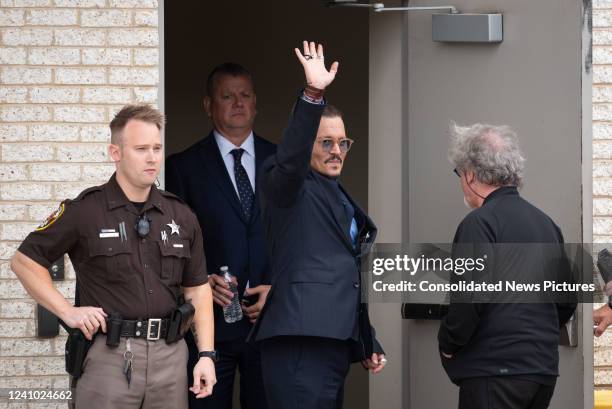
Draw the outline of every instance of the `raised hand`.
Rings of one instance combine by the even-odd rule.
[[[304,69],[307,84],[313,87],[323,90],[333,81],[338,70],[339,64],[337,61],[333,62],[329,70],[326,69],[324,59],[323,48],[322,44],[317,45],[313,42],[303,41],[303,53],[297,48],[295,48],[295,52]]]

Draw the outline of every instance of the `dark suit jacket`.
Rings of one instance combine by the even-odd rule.
[[[276,154],[265,161],[260,174],[260,181],[263,218],[273,275],[273,286],[263,311],[250,336],[257,340],[284,335],[311,336],[360,341],[356,360],[374,352],[382,352],[379,345],[375,345],[366,305],[361,303],[360,263],[361,251],[353,248],[349,235],[350,223],[340,198],[337,182],[310,169],[311,153],[324,106],[311,104],[299,99],[294,108],[291,119]],[[373,222],[357,204],[344,192],[353,205],[358,226],[360,244],[370,244],[374,239],[377,231]]]
[[[207,269],[209,273],[219,273],[221,266],[227,265],[231,273],[237,276],[239,295],[244,292],[248,280],[250,287],[270,283],[269,267],[264,240],[257,184],[255,191],[255,201],[251,220],[246,220],[242,214],[240,201],[229,176],[212,131],[207,137],[184,151],[170,156],[166,159],[165,168],[166,189],[184,199],[196,214],[202,230]],[[251,326],[246,318],[239,323],[227,324],[223,318],[222,309],[215,304],[215,339],[220,342],[246,336]],[[276,151],[275,145],[255,135],[254,139],[256,168],[257,175],[264,160]]]

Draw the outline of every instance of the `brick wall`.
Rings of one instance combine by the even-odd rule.
[[[157,102],[158,68],[158,5],[156,0],[0,0],[0,314],[0,388],[19,387],[68,387],[63,365],[63,349],[66,338],[36,339],[35,306],[10,270],[8,261],[22,239],[54,210],[61,200],[74,196],[86,187],[104,182],[115,168],[107,157],[106,149],[109,138],[108,123],[116,111],[124,104],[130,102]],[[68,265],[66,281],[56,284],[61,292],[69,298],[74,294],[74,271]]]
[[[595,242],[604,243],[612,243],[612,0],[595,0],[593,4],[593,61],[594,65],[593,74],[593,210],[594,220],[593,230]],[[612,330],[608,330],[602,337],[595,339],[594,371],[596,388],[612,388]]]

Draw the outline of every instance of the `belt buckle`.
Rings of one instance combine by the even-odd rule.
[[[147,329],[147,340],[153,341],[158,340],[160,339],[161,329],[161,325],[162,319],[160,318],[156,318],[158,319],[150,319],[148,320]],[[152,335],[152,333],[154,333],[157,335]]]

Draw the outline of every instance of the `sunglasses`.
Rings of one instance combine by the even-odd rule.
[[[461,177],[461,175],[456,167],[455,169],[454,167],[453,171],[460,179]]]
[[[324,152],[328,153],[332,150],[336,143],[337,143],[341,152],[345,153],[349,151],[354,141],[347,138],[341,139],[337,141],[331,138],[327,138],[318,141],[320,144]]]

